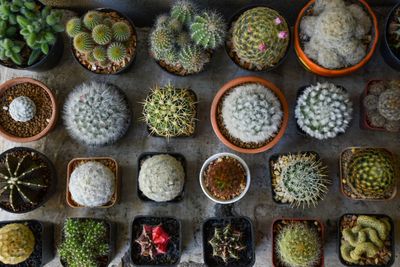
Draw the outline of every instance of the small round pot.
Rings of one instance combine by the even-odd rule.
[[[400,60],[399,55],[396,54],[392,49],[389,44],[388,35],[389,24],[391,20],[393,15],[398,8],[400,8],[400,3],[397,3],[392,9],[389,13],[389,14],[386,18],[383,31],[383,35],[380,47],[381,53],[382,56],[385,62],[392,68],[398,71],[400,71]]]
[[[277,144],[284,134],[288,125],[289,109],[287,101],[284,95],[280,89],[275,85],[273,83],[258,77],[252,76],[244,76],[232,80],[225,84],[217,93],[212,102],[210,118],[211,118],[212,127],[219,140],[225,145],[231,149],[238,152],[242,153],[253,154],[264,152],[270,149]],[[252,149],[248,148],[243,148],[236,145],[223,135],[219,127],[218,122],[218,107],[220,102],[225,94],[230,90],[238,86],[247,83],[258,83],[270,89],[277,96],[281,103],[283,112],[283,118],[282,123],[280,129],[274,138],[270,142],[265,145],[261,147]]]
[[[58,105],[54,94],[46,85],[39,81],[31,78],[23,77],[12,79],[0,85],[0,96],[9,88],[16,85],[24,83],[29,83],[34,84],[40,87],[45,90],[49,97],[51,101],[52,107],[52,115],[48,124],[41,132],[36,135],[29,137],[19,137],[12,135],[5,131],[0,125],[0,135],[6,139],[14,142],[21,143],[32,142],[40,139],[47,135],[55,126],[58,118]]]
[[[238,156],[234,154],[230,153],[217,153],[219,154],[215,154],[207,159],[204,163],[200,171],[199,179],[202,190],[207,197],[211,200],[217,203],[222,204],[231,204],[238,201],[243,198],[249,189],[250,188],[251,178],[250,170],[248,166],[244,160]],[[209,191],[205,185],[204,180],[204,173],[210,163],[215,160],[224,156],[228,156],[233,158],[239,161],[245,170],[246,174],[246,186],[245,188],[240,195],[232,199],[228,200],[222,200],[215,197]]]
[[[376,48],[378,41],[379,37],[379,33],[378,22],[375,14],[372,9],[369,5],[365,0],[358,0],[360,5],[362,5],[372,20],[372,33],[373,39],[369,46],[369,50],[365,57],[357,64],[347,68],[339,69],[328,69],[321,66],[316,63],[307,56],[303,50],[301,46],[301,42],[299,36],[300,28],[300,24],[304,15],[311,8],[315,1],[316,0],[310,0],[303,8],[298,15],[294,29],[294,43],[295,51],[297,55],[299,60],[306,69],[318,75],[329,77],[334,77],[348,75],[358,70],[364,66],[371,58]]]

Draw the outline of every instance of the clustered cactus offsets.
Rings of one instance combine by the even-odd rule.
[[[367,121],[372,127],[381,128],[391,132],[400,132],[400,80],[392,80],[387,82],[383,81],[377,81],[370,84],[366,95],[363,100],[363,106],[366,112]]]
[[[300,26],[300,37],[304,45],[304,51],[309,58],[313,60],[319,65],[328,69],[340,69],[352,66],[357,64],[366,56],[371,37],[372,22],[370,17],[359,3],[351,3],[351,1],[335,0],[317,0],[313,7],[313,12],[309,15],[303,17]]]
[[[153,260],[159,255],[165,255],[168,251],[168,246],[170,242],[171,237],[164,229],[162,224],[156,226],[146,225],[142,225],[142,231],[139,237],[134,241],[139,244],[141,249],[140,255],[144,257],[150,257],[151,260]]]
[[[169,71],[182,76],[197,73],[203,70],[206,63],[210,61],[212,51],[220,46],[224,41],[226,33],[226,25],[221,15],[214,11],[201,11],[197,9],[193,3],[187,0],[177,0],[171,8],[170,13],[159,16],[156,21],[150,36],[150,50],[153,57],[165,68]]]
[[[344,88],[330,83],[317,83],[317,85],[312,85],[305,88],[305,89],[298,98],[295,110],[295,115],[299,128],[310,136],[321,140],[336,137],[339,133],[344,133],[349,126],[352,119],[353,105],[349,95]]]
[[[34,250],[35,246],[35,237],[33,233],[29,227],[24,224],[20,223],[10,223],[0,228],[0,263],[5,264],[15,265],[26,261],[30,257]]]
[[[65,125],[70,135],[79,142],[86,145],[95,146],[100,146],[114,143],[124,135],[128,129],[131,121],[131,111],[125,95],[122,91],[113,85],[104,83],[91,82],[82,84],[76,87],[68,96],[64,106],[64,112],[63,116]]]
[[[56,42],[58,33],[63,31],[64,27],[60,23],[62,16],[62,12],[53,10],[49,6],[44,6],[37,1],[31,0],[0,0],[0,60],[9,65],[12,63],[19,66],[29,66],[35,63],[42,57],[48,54],[51,48]]]

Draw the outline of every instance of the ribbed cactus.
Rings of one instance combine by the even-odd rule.
[[[385,118],[390,121],[399,121],[400,119],[400,88],[395,88],[397,89],[391,89],[387,90],[384,92],[379,96],[378,109],[379,113]]]
[[[115,42],[113,43],[111,43],[109,47],[107,49],[107,56],[109,60],[115,63],[121,62],[126,56],[127,54],[127,50],[123,43]]]
[[[98,24],[100,25],[95,26],[92,31],[92,35],[93,41],[97,44],[102,45],[106,45],[110,43],[112,39],[113,35],[113,33],[110,27],[106,25],[102,24]]]
[[[75,36],[73,40],[73,44],[75,49],[82,53],[88,53],[92,52],[92,51],[95,46],[95,44],[90,34],[85,32],[81,32]]]
[[[123,22],[117,22],[112,25],[112,29],[113,37],[116,41],[121,42],[123,42],[128,41],[132,34],[131,31],[130,27],[127,23]]]
[[[205,49],[214,49],[223,44],[225,38],[226,32],[226,25],[223,19],[218,13],[214,12],[204,12],[200,15],[196,15],[193,22],[190,27],[191,37],[196,44],[201,46]]]
[[[187,0],[177,0],[174,4],[171,9],[171,17],[179,20],[180,22],[184,24],[190,24],[194,17],[196,12],[196,8],[193,3]]]
[[[34,118],[34,117],[36,113],[36,106],[34,102],[28,97],[24,96],[19,96],[12,100],[12,101],[9,106],[9,113],[11,117],[14,121],[21,122],[25,122],[29,121]]]
[[[265,7],[255,7],[244,12],[233,25],[232,40],[233,49],[241,60],[252,65],[253,66],[258,69],[264,69],[277,65],[285,55],[288,48],[290,39],[288,26],[286,21],[279,13],[272,9]]]
[[[150,257],[151,260],[153,260],[159,255],[163,255],[167,254],[168,250],[168,246],[170,242],[171,237],[164,229],[163,225],[161,224],[156,226],[146,225],[142,225],[142,231],[139,237],[134,241],[140,245],[141,250],[140,255],[144,257]]]
[[[204,67],[205,64],[209,62],[210,59],[206,52],[199,47],[195,45],[189,45],[187,46],[182,48],[178,56],[178,61],[184,69],[188,71],[190,73],[197,73],[201,71]]]
[[[16,265],[25,261],[30,257],[34,250],[36,241],[34,235],[29,227],[24,224],[20,223],[12,223],[4,226],[0,228],[0,263],[7,265]]]
[[[167,28],[162,28],[160,27],[151,32],[150,37],[150,42],[152,50],[154,53],[154,55],[162,55],[164,54],[173,48],[174,44],[174,36],[171,30]]]
[[[389,39],[390,37],[389,45],[396,50],[399,51],[400,47],[400,9],[398,8],[396,8],[396,9],[391,16],[392,17],[390,23],[389,21],[388,33]]]
[[[167,86],[161,87],[157,86],[152,89],[150,94],[147,97],[143,104],[143,119],[147,124],[150,131],[154,134],[165,137],[189,136],[193,134],[195,129],[196,113],[196,98],[190,90],[182,88],[177,88],[170,84],[165,85]]]
[[[90,11],[86,13],[83,18],[83,23],[86,28],[90,30],[93,30],[95,27],[96,26],[102,23],[103,17],[102,13],[100,12],[94,11]]]
[[[74,37],[81,32],[82,28],[82,23],[80,19],[76,17],[74,17],[67,22],[66,27],[66,33],[72,38]]]

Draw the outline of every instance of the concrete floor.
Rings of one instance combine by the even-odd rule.
[[[282,216],[295,217],[320,218],[326,224],[325,266],[330,267],[342,266],[339,261],[337,252],[336,221],[343,213],[384,213],[396,220],[397,240],[399,240],[400,194],[394,199],[388,202],[365,202],[348,200],[339,192],[338,163],[339,153],[345,148],[351,146],[368,146],[385,147],[400,155],[400,134],[363,131],[359,127],[359,97],[369,79],[392,79],[399,78],[398,73],[385,65],[378,50],[368,65],[360,71],[348,77],[329,79],[318,77],[304,70],[297,60],[292,50],[286,62],[273,72],[265,73],[253,73],[242,70],[233,64],[223,49],[218,50],[205,72],[196,76],[184,78],[178,78],[162,71],[148,55],[146,38],[148,30],[142,29],[138,31],[140,41],[138,55],[135,64],[129,72],[118,76],[100,76],[89,73],[76,63],[71,54],[67,43],[63,58],[57,68],[46,73],[34,73],[0,68],[0,81],[3,82],[13,77],[24,76],[37,78],[56,91],[61,106],[69,91],[75,86],[83,82],[94,80],[114,83],[125,91],[133,108],[134,116],[133,123],[127,135],[115,145],[98,148],[90,148],[79,145],[69,137],[60,120],[56,129],[45,138],[37,142],[23,145],[35,148],[45,153],[56,165],[59,176],[57,192],[44,206],[28,214],[14,215],[0,210],[0,220],[8,220],[29,218],[50,221],[56,225],[55,237],[58,244],[61,223],[68,216],[89,216],[108,219],[118,223],[118,234],[116,254],[111,266],[131,266],[128,253],[130,234],[130,224],[136,215],[156,215],[175,216],[183,221],[183,245],[182,266],[201,266],[194,263],[202,263],[201,224],[207,218],[225,212],[203,195],[198,182],[198,174],[202,164],[210,155],[218,152],[229,151],[214,135],[209,120],[209,112],[212,99],[219,88],[225,83],[233,78],[245,75],[257,75],[274,82],[285,94],[293,111],[297,89],[301,86],[320,81],[329,81],[344,86],[351,93],[355,106],[355,117],[351,127],[346,134],[329,141],[319,141],[301,136],[297,133],[292,111],[288,129],[280,143],[268,152],[256,155],[241,155],[251,168],[252,182],[249,193],[232,208],[236,214],[251,217],[256,228],[256,267],[271,266],[271,224],[274,219]],[[317,207],[303,210],[279,206],[272,201],[268,165],[268,159],[272,154],[284,152],[295,152],[302,150],[316,150],[328,165],[332,184],[326,197]],[[152,85],[165,83],[169,81],[178,86],[190,86],[198,95],[200,102],[199,106],[200,120],[197,136],[192,138],[166,140],[147,136],[145,125],[139,121],[142,106],[138,103],[143,100]],[[119,204],[109,209],[72,209],[67,207],[65,200],[65,180],[67,163],[73,158],[82,156],[110,156],[115,158],[122,167],[122,198]],[[157,205],[141,202],[136,193],[136,160],[141,153],[148,151],[163,151],[183,153],[188,163],[188,178],[184,200],[178,204],[163,204]],[[20,145],[0,139],[0,151]],[[398,245],[395,266],[400,266],[400,245]],[[55,258],[47,267],[60,266],[59,259]]]

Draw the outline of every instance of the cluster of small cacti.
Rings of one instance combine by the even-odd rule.
[[[196,112],[196,98],[193,92],[188,89],[182,88],[177,88],[170,84],[168,84],[163,87],[155,86],[147,97],[143,104],[143,119],[147,124],[151,133],[160,136],[170,138],[170,137],[187,136],[193,135],[195,130]]]
[[[9,113],[11,117],[14,121],[21,122],[25,122],[29,121],[34,118],[34,117],[36,113],[36,106],[34,102],[28,97],[24,96],[19,96],[12,100],[9,106]]]
[[[338,0],[334,1],[328,0],[317,0],[314,5],[313,12],[309,15],[303,17],[300,26],[300,31],[301,37],[304,41],[304,51],[308,57],[324,68],[331,69],[339,69],[349,67],[357,64],[366,56],[368,47],[364,42],[371,34],[372,24],[371,19],[359,3],[348,3],[343,0]]]
[[[388,131],[393,132],[400,132],[400,85],[399,81],[392,80],[387,83],[383,81],[377,82],[372,83],[369,88],[368,93],[363,100],[363,106],[366,111],[367,121],[372,127],[383,128]]]
[[[314,153],[301,152],[296,154],[282,155],[273,163],[272,168],[273,180],[272,184],[276,200],[283,203],[288,203],[296,207],[302,206],[303,208],[311,205],[315,206],[318,201],[321,200],[328,190],[328,184],[330,183],[327,177],[327,167],[316,157],[318,156]]]
[[[61,244],[58,250],[61,261],[66,263],[70,267],[95,266],[99,266],[99,257],[107,256],[110,250],[109,242],[107,239],[107,227],[104,222],[90,219],[73,219],[69,218],[65,222],[63,229],[63,236]]]
[[[319,263],[321,256],[321,252],[322,242],[319,234],[316,229],[303,222],[290,222],[281,228],[276,238],[276,249],[280,262],[284,263],[285,266],[290,267],[304,267],[315,266]]]
[[[263,143],[274,137],[280,129],[283,118],[283,113],[280,101],[276,95],[269,89],[258,83],[252,83],[250,84],[240,85],[230,91],[223,101],[221,110],[224,126],[231,136],[238,139],[242,142],[247,143]]]
[[[161,61],[175,69],[183,69],[183,75],[197,73],[203,70],[205,64],[209,62],[210,58],[210,51],[215,49],[223,44],[226,32],[226,25],[221,15],[213,11],[207,11],[199,12],[192,2],[186,0],[177,0],[171,8],[170,14],[165,14],[158,17],[150,35],[150,50],[153,56],[156,60]]]
[[[380,219],[373,216],[359,215],[354,227],[342,229],[342,237],[340,251],[342,258],[346,261],[353,264],[359,264],[362,257],[375,258],[383,247],[385,246],[385,242],[388,238],[391,230],[391,225],[387,218]]]
[[[335,137],[340,133],[344,133],[349,126],[352,119],[352,115],[353,109],[351,100],[349,94],[343,88],[330,83],[317,83],[317,85],[312,85],[306,88],[305,89],[298,98],[295,110],[295,115],[299,128],[310,136],[321,140]]]
[[[118,64],[122,62],[127,58],[129,42],[133,34],[130,23],[124,20],[117,20],[112,16],[105,12],[95,11],[88,11],[82,19],[76,17],[69,20],[66,25],[66,32],[73,40],[73,47],[79,52],[84,54],[88,62],[97,66],[106,67],[113,63]]]
[[[110,202],[114,194],[116,185],[115,184],[116,177],[110,168],[99,162],[95,161],[89,161],[78,166],[73,170],[70,176],[68,188],[72,198],[77,204],[86,207],[97,207],[102,206]]]
[[[20,223],[12,223],[4,226],[0,228],[0,261],[2,265],[16,265],[25,261],[30,257],[34,250],[36,242],[35,237],[33,233],[29,227],[24,224]]]
[[[170,242],[171,237],[165,230],[161,224],[156,226],[146,225],[142,225],[142,230],[140,236],[134,241],[140,245],[141,249],[140,255],[144,257],[150,257],[153,261],[157,255],[162,255],[168,253],[168,246]]]
[[[138,181],[138,185],[141,192],[147,197],[152,200],[159,202],[169,201],[175,199],[182,192],[185,181],[185,173],[181,162],[171,155],[165,154],[161,155],[156,155],[149,158],[144,161],[140,169]]]
[[[232,36],[231,38],[233,51],[236,53],[240,60],[252,65],[256,69],[261,70],[273,67],[279,63],[286,53],[290,42],[289,29],[286,20],[275,10],[265,7],[256,7],[248,10],[243,13],[232,26]]]
[[[234,261],[240,259],[240,253],[247,248],[243,241],[243,233],[237,230],[233,229],[232,225],[229,224],[224,227],[216,227],[214,230],[214,234],[212,238],[208,242],[212,247],[213,253],[211,254],[215,257],[220,257],[222,260],[226,265],[230,261]]]
[[[388,31],[390,38],[390,46],[394,48],[396,52],[397,51],[400,51],[400,10],[398,7],[394,12],[394,13],[389,24]]]
[[[57,33],[61,32],[65,29],[60,23],[62,16],[62,12],[53,10],[49,6],[41,7],[43,5],[33,0],[0,0],[0,60],[5,61],[10,61],[19,66],[24,65],[28,66],[34,64],[40,59],[42,55],[47,55],[51,47],[56,43],[57,37]]]
[[[71,136],[82,144],[93,146],[100,146],[114,143],[124,135],[129,127],[131,119],[131,111],[125,96],[121,90],[110,84],[94,82],[82,84],[76,87],[68,96],[64,106],[64,112],[63,117],[66,128]]]

